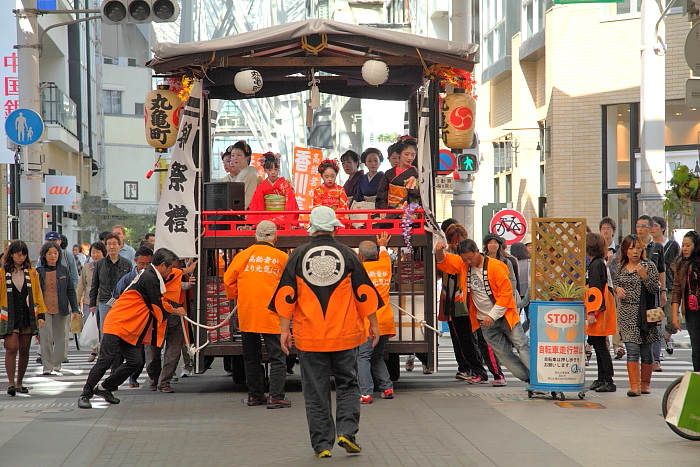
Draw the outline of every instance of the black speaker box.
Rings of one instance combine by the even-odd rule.
[[[245,184],[241,182],[209,182],[204,184],[204,211],[218,211],[229,210],[240,211],[245,210]]]

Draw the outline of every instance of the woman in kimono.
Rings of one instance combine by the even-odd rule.
[[[376,207],[376,200],[380,182],[383,177],[384,173],[377,171],[384,158],[380,150],[376,148],[368,148],[361,155],[361,161],[367,169],[367,173],[362,175],[358,182],[351,205],[351,209],[356,210],[374,210]],[[366,214],[351,214],[351,219],[367,220],[369,216]],[[353,224],[357,227],[361,227],[363,224]]]
[[[254,226],[264,219],[274,222],[278,228],[290,228],[292,224],[297,225],[294,221],[298,220],[298,214],[274,213],[274,211],[299,211],[293,187],[284,177],[280,177],[280,161],[277,155],[267,151],[261,158],[260,162],[267,175],[266,179],[258,185],[252,198],[249,211],[272,211],[269,215],[253,214],[247,216],[247,221]]]
[[[418,180],[419,174],[417,168],[413,165],[417,152],[417,139],[403,135],[391,150],[399,155],[399,164],[388,170],[380,180],[376,202],[376,209],[401,209],[407,204],[421,204],[420,194],[418,188]],[[400,219],[402,214],[389,214],[383,213],[374,216],[384,219]],[[375,227],[387,228],[398,227],[391,223],[375,224]]]
[[[420,196],[418,188],[418,180],[419,174],[417,168],[413,165],[417,152],[417,139],[405,136],[395,144],[395,152],[400,153],[399,164],[386,172],[380,181],[377,194],[376,205],[376,209],[400,209],[405,202],[420,204]]]
[[[334,210],[343,210],[348,209],[348,199],[343,186],[337,184],[336,180],[339,169],[337,160],[325,159],[319,165],[318,170],[322,177],[322,184],[314,190],[313,194],[312,203],[312,207],[323,206],[327,206]]]

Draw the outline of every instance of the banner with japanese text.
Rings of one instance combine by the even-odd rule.
[[[317,168],[323,159],[323,155],[322,150],[298,147],[294,147],[293,160],[293,184],[298,205],[300,210],[312,210],[312,202],[313,192],[321,183],[321,178]]]
[[[2,56],[2,60],[0,63],[0,96],[2,104],[2,130],[4,136],[5,120],[10,113],[19,108],[18,56],[14,46],[17,41],[17,32],[16,19],[14,15],[10,14],[9,7],[6,6],[5,14],[0,15],[0,52]],[[13,151],[6,148],[5,137],[3,141],[0,145],[0,163],[12,164],[15,160]]]
[[[172,152],[170,164],[162,191],[157,213],[156,224],[156,248],[166,247],[182,258],[197,257],[197,251],[195,242],[197,227],[197,217],[196,192],[198,184],[199,168],[199,152],[200,114],[202,91],[201,81],[195,81],[181,117],[177,140]]]
[[[429,111],[428,96],[429,82],[426,82],[420,95],[422,105],[417,138],[417,165],[419,173],[419,189],[426,220],[425,225],[425,229],[433,234],[433,247],[439,241],[446,241],[441,231],[431,207],[434,206],[433,191],[432,187],[435,181],[432,171],[433,159],[430,152],[429,119],[430,114]]]

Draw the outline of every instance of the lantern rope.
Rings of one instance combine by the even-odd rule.
[[[428,75],[430,73],[428,68],[425,62],[419,49],[417,48],[415,48],[415,49],[420,60],[424,69],[426,75]]]

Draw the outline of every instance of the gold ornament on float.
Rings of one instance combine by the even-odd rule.
[[[443,101],[441,110],[442,112],[441,127],[443,141],[448,148],[455,149],[467,149],[472,145],[474,130],[476,103],[475,99],[469,94],[459,93],[448,94]]]
[[[183,103],[176,92],[170,90],[168,85],[158,85],[158,89],[147,93],[145,101],[145,135],[147,143],[151,146],[155,148],[157,152],[165,152],[166,149],[172,147],[176,142],[179,125],[180,114],[183,107]]]

